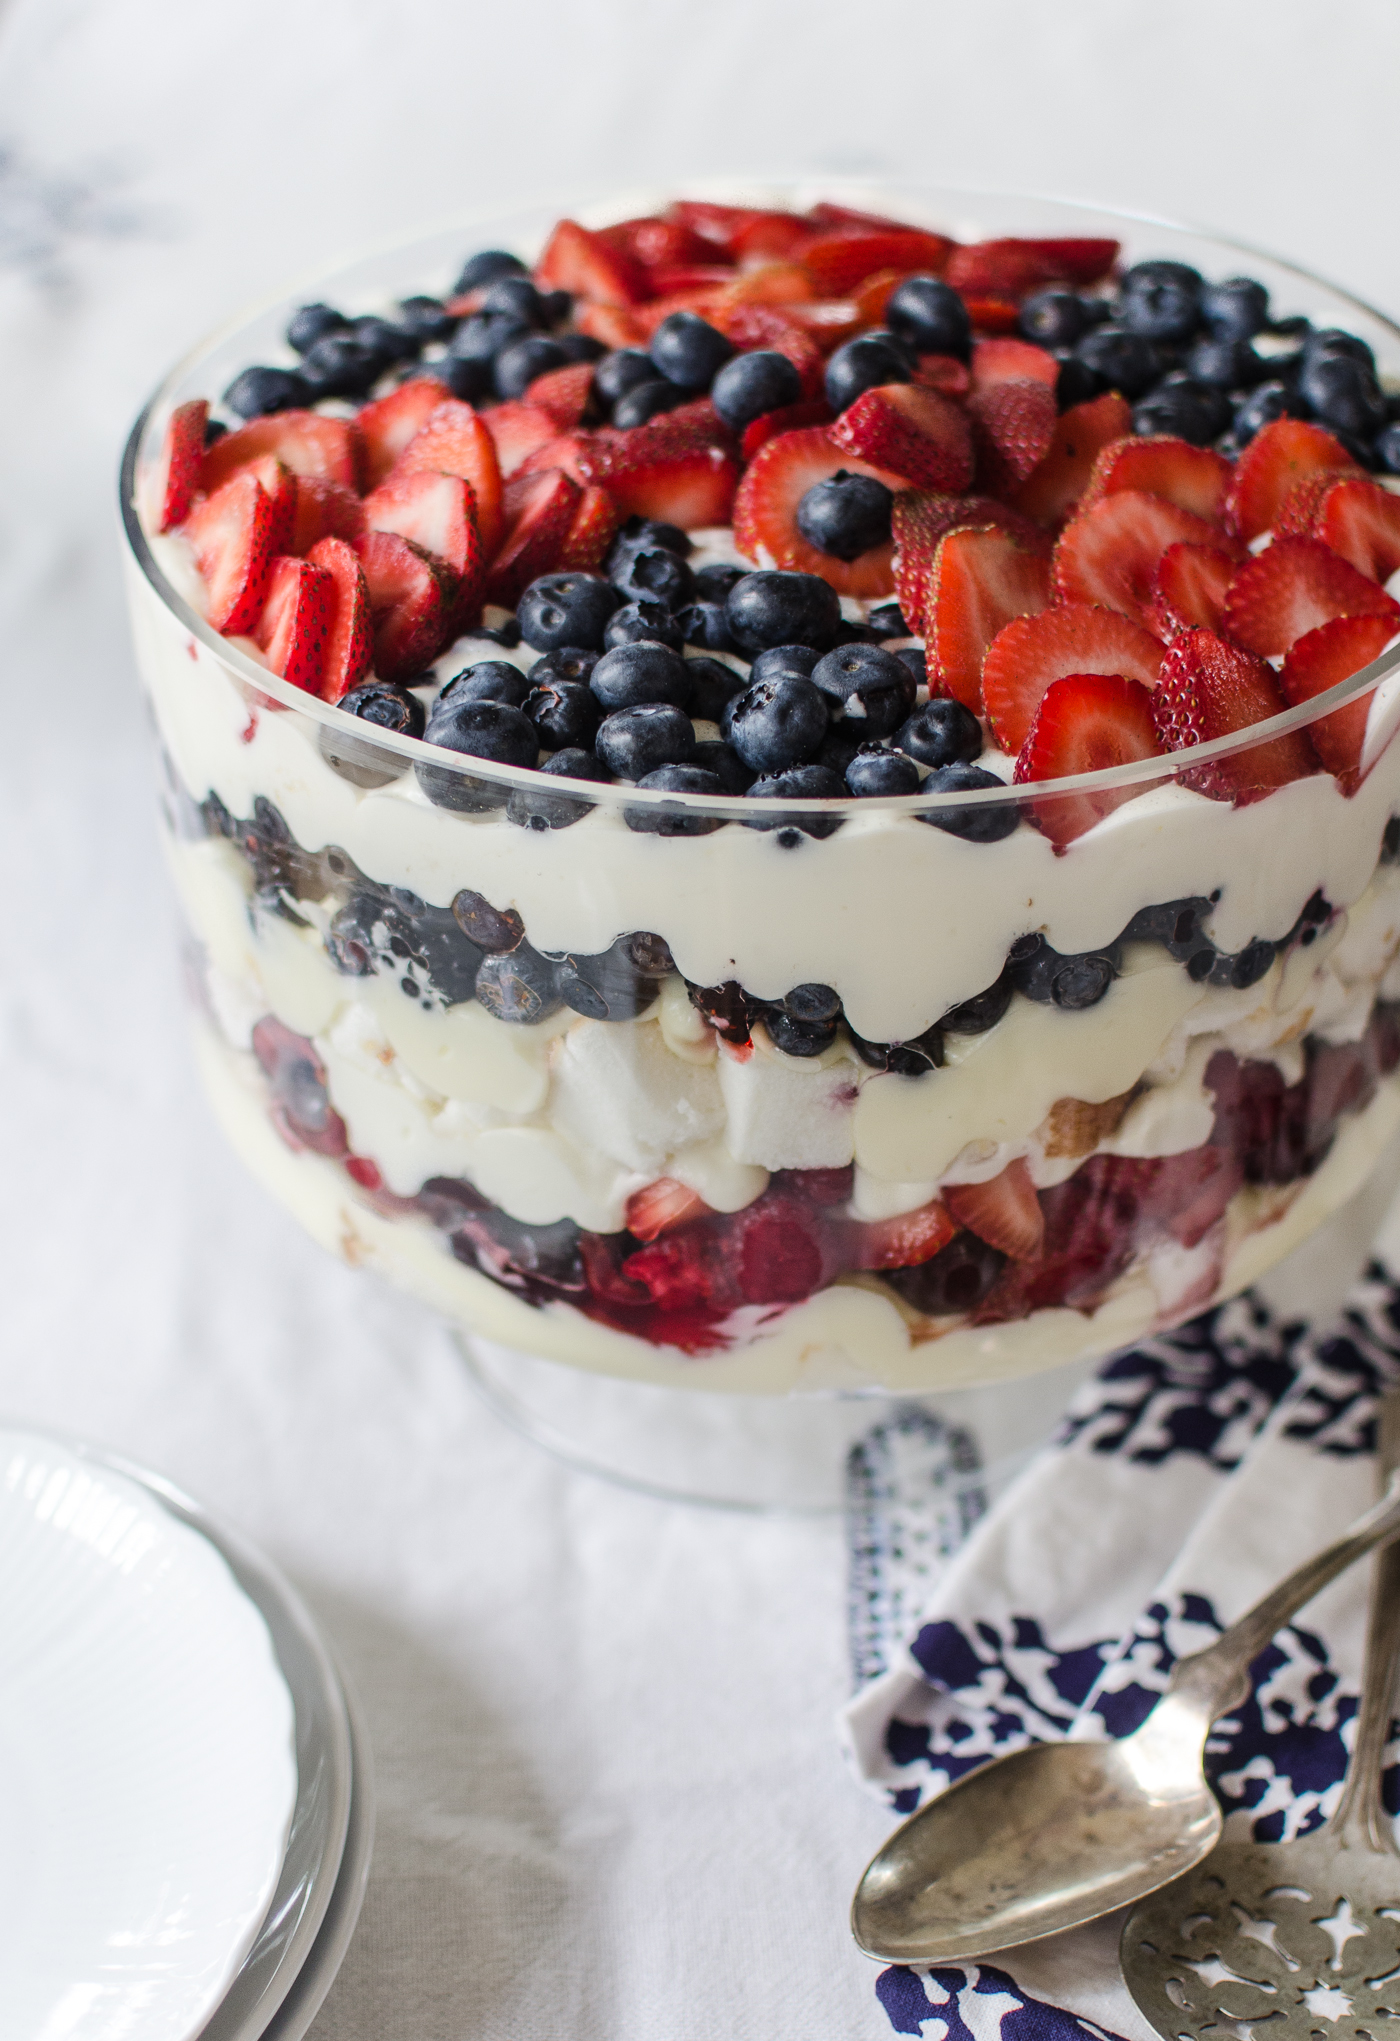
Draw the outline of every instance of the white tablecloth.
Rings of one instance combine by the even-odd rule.
[[[166,363],[215,319],[326,254],[515,196],[754,165],[920,173],[970,184],[1046,186],[1224,222],[1400,304],[1400,243],[1378,231],[1400,18],[1382,7],[1173,7],[891,4],[806,10],[722,0],[556,0],[493,8],[345,0],[13,0],[0,13],[0,474],[3,802],[0,1409],[89,1435],[166,1472],[262,1543],[307,1591],[364,1697],[379,1771],[379,1842],[362,1926],[316,2031],[328,2041],[568,2035],[580,2041],[788,2041],[890,2033],[844,1923],[852,1880],[889,1821],[846,1775],[831,1724],[847,1685],[841,1529],[666,1509],[572,1476],[495,1424],[468,1392],[444,1331],[427,1315],[325,1258],[246,1178],[213,1133],[182,1031],[169,899],[154,840],[150,768],[121,609],[113,477],[126,424]],[[1083,1942],[1038,1958],[1044,1989],[1109,2019]]]

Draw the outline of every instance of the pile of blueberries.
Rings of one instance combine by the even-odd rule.
[[[616,541],[604,574],[569,572],[544,575],[524,590],[513,627],[541,656],[527,673],[504,659],[479,660],[451,678],[427,709],[413,687],[373,681],[349,692],[339,706],[371,724],[427,740],[461,754],[576,781],[629,783],[647,791],[796,802],[999,788],[1005,783],[974,762],[984,747],[979,719],[954,699],[916,700],[924,680],[924,654],[910,645],[891,652],[883,641],[908,636],[897,603],[885,604],[861,627],[844,621],[835,591],[820,577],[796,572],[689,566],[690,540],[674,527],[634,518]],[[512,789],[425,762],[415,769],[425,794],[438,805],[471,813],[504,806],[511,821],[536,829],[565,828],[589,811],[586,797],[545,788]],[[1014,804],[966,804],[922,817],[948,831],[983,842],[1008,834],[1017,824]],[[633,830],[669,835],[710,833],[724,820],[671,803],[628,806],[623,815]],[[746,826],[778,829],[784,848],[836,829],[840,819],[818,813],[783,828],[765,817]],[[711,655],[719,650],[750,662],[746,671]],[[696,722],[717,725],[719,737],[698,737]]]

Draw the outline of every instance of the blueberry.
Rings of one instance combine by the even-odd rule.
[[[776,774],[816,759],[830,718],[826,698],[811,681],[795,678],[781,678],[754,683],[730,705],[726,734],[731,745],[744,763],[760,774]]]
[[[1125,287],[1120,298],[1117,316],[1124,327],[1152,342],[1174,342],[1188,339],[1198,328],[1200,321],[1200,298],[1198,290],[1169,280],[1141,284],[1135,288]]]
[[[451,912],[456,923],[482,952],[494,953],[515,949],[523,938],[524,928],[520,914],[513,908],[499,909],[478,892],[463,887],[452,899]]]
[[[1320,329],[1308,333],[1303,343],[1302,354],[1305,363],[1326,356],[1349,358],[1375,375],[1375,359],[1372,349],[1360,337],[1339,329]]]
[[[703,567],[694,572],[694,598],[699,601],[712,602],[724,605],[731,590],[745,575],[749,570],[739,566],[715,564]]]
[[[748,790],[750,798],[759,801],[798,802],[845,798],[847,792],[842,777],[821,764],[809,764],[756,779]],[[762,831],[776,831],[780,848],[791,849],[798,847],[804,834],[817,839],[831,836],[840,826],[841,817],[833,815],[807,813],[789,821],[780,817],[764,817],[746,821],[745,826]]]
[[[557,343],[565,354],[568,361],[575,364],[601,362],[608,352],[604,344],[591,335],[572,331],[557,334]]]
[[[882,1279],[918,1311],[934,1317],[968,1314],[982,1304],[993,1291],[1007,1263],[1007,1256],[965,1229],[929,1260],[911,1267],[887,1271]]]
[[[687,400],[687,393],[663,378],[636,385],[611,408],[611,424],[620,429],[631,429],[646,423],[654,417],[675,409]]]
[[[350,324],[344,314],[325,304],[319,302],[302,306],[293,314],[286,331],[287,342],[298,354],[305,354],[310,347],[327,333],[345,330]]]
[[[723,826],[725,818],[681,808],[662,806],[628,807],[624,810],[624,820],[629,828],[639,833],[652,833],[667,837],[705,835]],[[662,766],[642,777],[637,783],[642,790],[721,797],[726,791],[718,775],[698,763],[682,763]]]
[[[1389,423],[1375,441],[1375,456],[1381,468],[1390,474],[1400,474],[1400,421]]]
[[[717,777],[726,796],[741,796],[748,792],[753,783],[755,776],[728,744],[721,740],[709,739],[695,744],[694,763]]]
[[[1103,376],[1072,352],[1064,350],[1057,352],[1059,367],[1055,387],[1057,409],[1062,412],[1094,398],[1103,393],[1108,386]]]
[[[545,335],[535,334],[517,341],[497,354],[494,364],[493,379],[497,395],[505,400],[522,398],[530,385],[538,376],[567,365],[567,356],[556,341]]]
[[[906,721],[895,740],[902,750],[921,763],[936,768],[969,764],[981,754],[983,747],[982,729],[976,716],[959,701],[940,697],[929,701]]]
[[[476,315],[465,320],[454,335],[445,357],[438,365],[450,386],[462,396],[474,391],[467,401],[477,401],[494,393],[494,365],[497,355],[530,337],[530,328],[521,322],[510,318]]]
[[[206,420],[203,438],[206,449],[228,433],[229,427],[222,421],[211,417]]]
[[[686,662],[670,649],[659,643],[644,642],[620,645],[605,653],[590,674],[590,685],[605,711],[610,712],[643,704],[664,703],[684,708],[690,700],[691,684]]]
[[[751,678],[716,659],[702,657],[689,659],[685,662],[692,689],[689,710],[694,718],[718,723],[726,706],[751,684]]]
[[[1284,416],[1300,416],[1307,408],[1293,387],[1279,379],[1272,379],[1259,385],[1235,408],[1232,429],[1235,440],[1241,446],[1246,445],[1264,425]]]
[[[920,814],[919,819],[954,835],[973,842],[993,842],[1010,835],[1018,825],[1019,812],[1015,802],[981,805],[972,805]],[[921,792],[928,795],[958,794],[986,788],[999,789],[1006,784],[994,774],[972,764],[958,763],[935,768],[924,780]]]
[[[433,375],[444,382],[452,396],[476,405],[493,396],[493,376],[491,360],[458,358],[449,353],[433,364]]]
[[[692,541],[682,529],[674,525],[633,515],[626,520],[608,555],[607,567],[610,578],[616,579],[615,568],[620,568],[628,552],[650,548],[660,548],[683,560],[687,559],[693,550]]]
[[[860,745],[845,770],[846,784],[851,794],[862,797],[900,796],[919,791],[920,776],[913,758],[871,742]]]
[[[359,339],[351,330],[326,334],[311,346],[304,359],[304,372],[317,397],[338,396],[355,398],[364,396],[383,372],[385,365],[382,355]]]
[[[604,355],[595,373],[594,386],[601,400],[610,408],[637,386],[656,381],[656,368],[649,355],[641,349],[623,348]]]
[[[512,790],[507,806],[507,818],[515,824],[538,831],[568,827],[590,812],[594,804],[586,799],[574,797],[561,792],[548,792],[533,786]],[[599,783],[608,783],[610,775],[592,751],[577,746],[560,749],[537,769],[541,776],[559,776]]]
[[[469,701],[492,701],[520,709],[530,693],[531,682],[518,666],[501,660],[487,660],[464,668],[446,683],[433,706],[433,717],[446,710],[447,704]]]
[[[551,327],[557,327],[565,323],[572,315],[574,299],[570,292],[561,288],[557,288],[539,294],[542,315],[546,324]],[[600,348],[599,354],[607,350]]]
[[[371,681],[347,692],[336,705],[343,711],[379,728],[415,738],[423,736],[426,718],[424,707],[420,699],[407,688],[387,682]]]
[[[527,276],[503,276],[491,283],[480,300],[479,312],[487,316],[498,316],[515,320],[540,332],[549,322],[539,291]]]
[[[633,707],[624,708],[604,718],[597,733],[596,749],[605,766],[618,778],[635,782],[665,765],[690,763],[695,743],[692,723],[683,710],[666,701],[650,700]]]
[[[1116,389],[1131,400],[1144,393],[1158,377],[1160,366],[1156,351],[1148,338],[1119,324],[1111,323],[1093,328],[1075,344],[1075,358],[1102,379],[1102,387]]]
[[[824,655],[812,672],[812,683],[834,704],[841,704],[846,718],[860,722],[862,736],[876,738],[891,735],[908,717],[916,699],[916,683],[907,666],[896,656],[875,645],[855,644],[838,648]]]
[[[466,262],[453,288],[453,296],[477,290],[503,276],[526,276],[526,265],[517,257],[499,249],[478,252]]]
[[[591,746],[601,716],[600,706],[587,682],[550,677],[540,680],[536,670],[531,670],[532,687],[523,704],[524,711],[536,728],[542,746],[553,751]]]
[[[601,651],[607,620],[619,606],[622,597],[602,575],[581,571],[552,573],[537,578],[526,587],[517,604],[517,615],[525,641],[543,651],[552,651],[566,646]]]
[[[475,987],[477,1000],[494,1018],[507,1023],[532,1024],[546,1018],[561,1006],[552,963],[535,952],[527,942],[521,942],[515,949],[485,957],[478,970]]]
[[[853,760],[866,741],[862,725],[858,719],[842,720],[831,726],[824,738],[817,762],[844,780]],[[885,746],[877,744],[872,748],[884,750]]]
[[[543,656],[529,670],[528,677],[533,688],[560,683],[578,683],[587,684],[600,656],[594,649],[572,646],[562,646]]]
[[[770,647],[799,643],[825,650],[831,643],[840,620],[840,605],[835,590],[818,576],[779,570],[761,570],[744,575],[732,588],[726,602],[726,615],[733,640],[743,651],[758,652]]]
[[[645,643],[660,644],[679,653],[685,641],[682,630],[667,606],[659,601],[642,600],[619,607],[610,618],[605,631],[605,645],[609,650],[626,645]]]
[[[751,421],[771,411],[798,403],[802,395],[802,379],[795,365],[784,355],[774,350],[758,350],[740,355],[723,366],[715,378],[710,397],[721,420],[739,435]]]
[[[348,692],[337,705],[347,714],[375,728],[415,738],[424,735],[425,713],[421,700],[408,689],[391,683],[372,681]],[[407,769],[407,762],[388,751],[322,725],[318,735],[319,751],[331,768],[350,783],[367,789],[388,786]]]
[[[799,501],[795,517],[799,532],[815,549],[847,563],[890,540],[893,493],[874,477],[840,470],[807,490]]]
[[[514,767],[534,767],[540,751],[536,729],[518,708],[490,700],[466,699],[435,707],[428,719],[425,734],[427,741],[466,755]],[[422,790],[435,804],[463,812],[483,812],[505,804],[510,790],[507,786],[470,778],[438,765],[424,764],[415,767]]]
[[[868,388],[910,381],[911,370],[908,358],[892,335],[876,329],[847,342],[830,356],[825,373],[824,386],[826,399],[833,412],[842,413]]]
[[[708,651],[735,651],[722,601],[700,601],[687,604],[677,613],[676,622],[685,644],[698,646]]]
[[[774,1047],[785,1054],[802,1057],[817,1057],[835,1042],[838,1031],[837,1018],[820,1021],[807,1021],[779,1007],[764,1016],[766,1028]]]
[[[459,322],[458,316],[449,312],[440,300],[426,295],[415,295],[402,300],[398,307],[398,325],[420,342],[442,342],[450,339]]]
[[[1133,407],[1133,432],[1145,435],[1169,434],[1182,438],[1195,445],[1206,447],[1225,429],[1231,418],[1229,401],[1224,392],[1207,383],[1198,382],[1188,376],[1174,377],[1163,380],[1157,388]]]
[[[944,1015],[941,1025],[946,1032],[972,1034],[987,1032],[1002,1019],[1010,1003],[1014,989],[1009,968],[1004,970],[991,986],[956,1006]]]
[[[358,343],[378,357],[385,366],[415,357],[421,349],[422,341],[406,328],[377,315],[363,315],[351,321],[351,330]]]
[[[1327,427],[1351,433],[1364,441],[1373,438],[1386,424],[1386,404],[1368,364],[1352,356],[1340,353],[1315,353],[1305,352],[1298,385],[1300,394],[1309,403],[1316,418]]]
[[[809,645],[793,644],[773,646],[754,657],[749,675],[749,683],[780,678],[797,678],[810,679],[823,654]]]
[[[971,347],[971,322],[964,302],[958,292],[940,278],[916,276],[905,279],[893,292],[886,306],[885,316],[891,333],[918,353],[939,353],[967,360]]]
[[[1033,293],[1022,301],[1017,322],[1024,338],[1049,349],[1071,347],[1079,339],[1089,323],[1081,298],[1073,291],[1060,287],[1053,287]]]
[[[598,954],[568,954],[555,960],[556,982],[566,1004],[588,1018],[618,1022],[636,1019],[653,1003],[663,981],[673,967],[668,948],[659,937],[642,932],[621,936],[606,951]]]
[[[708,391],[718,372],[734,355],[733,344],[715,327],[693,312],[679,310],[661,321],[653,333],[648,351],[655,366],[667,380],[688,392]]]
[[[891,600],[872,607],[867,614],[867,625],[880,639],[910,636],[908,625],[897,601]]]
[[[1170,286],[1199,300],[1205,288],[1205,281],[1201,273],[1190,265],[1168,258],[1148,258],[1133,264],[1121,274],[1119,285],[1121,295],[1140,294],[1165,286]]]
[[[257,366],[243,370],[224,391],[222,402],[240,417],[248,419],[306,405],[313,394],[307,381],[300,373],[277,368]]]
[[[900,646],[895,655],[908,669],[914,678],[916,689],[923,688],[928,684],[926,655],[923,649],[916,646]]]
[[[1206,286],[1201,296],[1201,311],[1204,322],[1212,334],[1221,339],[1247,341],[1267,325],[1269,316],[1269,294],[1262,284],[1248,277],[1237,277]]]
[[[1069,1010],[1084,1010],[1103,998],[1121,969],[1121,953],[1116,943],[1098,951],[1067,955],[1057,952],[1039,933],[1018,939],[1009,953],[1008,971],[1014,989],[1031,999]]]
[[[691,598],[694,578],[686,561],[673,551],[658,545],[642,543],[616,545],[609,557],[610,580],[622,600],[659,602],[669,610],[679,609]]]

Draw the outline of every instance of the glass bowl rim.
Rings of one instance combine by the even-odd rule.
[[[153,553],[137,507],[138,471],[145,432],[180,383],[212,350],[260,317],[370,260],[387,259],[490,222],[501,224],[530,210],[528,202],[508,214],[495,207],[441,223],[407,240],[396,237],[335,261],[237,311],[197,340],[167,372],[134,421],[120,462],[120,514],[125,538],[146,582],[172,616],[246,687],[307,718],[326,736],[371,753],[388,752],[408,764],[537,796],[574,794],[603,810],[641,809],[780,827],[808,814],[844,818],[883,814],[921,819],[1042,803],[1175,784],[1185,774],[1307,728],[1400,671],[1400,634],[1369,664],[1318,696],[1231,735],[1149,759],[1060,778],[1002,784],[952,793],[759,799],[645,789],[626,782],[597,783],[489,761],[364,723],[271,672],[212,627],[169,581]],[[890,188],[879,178],[766,178],[688,178],[686,190],[722,202],[742,203],[735,193],[758,186],[776,193],[814,182],[852,196],[962,201],[1017,199],[1199,237],[1226,251],[1260,259],[1352,306],[1393,333],[1400,349],[1400,324],[1374,306],[1316,273],[1253,245],[1176,219],[1047,194],[905,182]],[[582,194],[577,211],[590,211],[604,199]]]

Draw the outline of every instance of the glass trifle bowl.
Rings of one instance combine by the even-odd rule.
[[[1294,640],[1269,640],[1279,610],[1344,639],[1305,697],[1220,724],[1192,714],[1204,625],[1123,568],[1117,663],[1071,633],[1025,701],[1022,636],[1086,605],[1057,532],[1083,505],[1035,494],[1038,454],[1015,475],[978,378],[1022,390],[1041,370],[1005,352],[1018,311],[979,297],[971,352],[908,351],[910,387],[969,408],[980,493],[932,534],[929,572],[953,575],[958,529],[1012,548],[1041,592],[984,617],[986,699],[958,691],[931,585],[911,574],[919,520],[901,504],[954,498],[855,455],[840,472],[885,476],[895,521],[865,580],[831,557],[829,612],[745,610],[740,574],[808,571],[813,552],[741,551],[705,487],[671,548],[691,597],[703,568],[720,617],[630,638],[733,673],[730,699],[691,702],[695,761],[732,760],[754,659],[798,638],[809,656],[779,683],[812,693],[814,661],[904,654],[911,719],[932,694],[961,716],[958,771],[916,757],[907,792],[850,793],[851,736],[898,748],[877,696],[826,688],[825,774],[761,780],[762,730],[749,746],[748,793],[705,772],[641,785],[616,747],[598,777],[548,776],[534,766],[449,746],[354,715],[295,678],[285,638],[246,619],[222,633],[180,522],[160,533],[172,420],[255,364],[297,366],[282,335],[307,298],[375,315],[423,293],[449,304],[443,339],[407,372],[447,376],[454,320],[479,318],[479,295],[450,296],[464,254],[487,244],[536,261],[555,216],[542,209],[468,224],[345,266],[218,333],[170,373],[132,431],[122,481],[132,625],[164,769],[164,840],[188,933],[197,1059],[219,1122],[256,1175],[325,1247],[398,1283],[463,1327],[500,1382],[574,1400],[565,1367],[661,1389],[776,1400],[801,1391],[944,1397],[978,1389],[1045,1422],[1028,1377],[1073,1369],[1237,1293],[1300,1245],[1371,1179],[1400,1121],[1399,647],[1375,559],[1371,600],[1300,610],[1290,585],[1245,653],[1222,623],[1210,643],[1281,684]],[[1042,200],[866,189],[818,212],[837,239],[907,225],[933,243],[1083,247],[1096,237],[1220,281],[1247,267],[1284,318],[1252,344],[1282,360],[1306,321],[1365,341],[1382,376],[1400,372],[1400,330],[1316,278],[1185,229]],[[431,714],[448,678],[493,661],[524,676],[557,646],[508,575],[491,584],[395,687]],[[1280,483],[1250,529],[1238,506],[1239,443],[1214,451],[1192,442],[1234,492],[1211,517],[1174,506],[1176,539],[1243,575],[1273,536],[1322,545]],[[860,279],[844,299],[790,298],[827,362],[816,394],[760,442],[710,438],[743,493],[784,435],[841,433],[819,392]],[[524,465],[496,400],[476,401],[504,466],[507,520],[554,457],[586,488],[627,433],[606,423]],[[1159,446],[1164,414],[1140,417],[1060,350],[1060,423],[1107,391],[1124,410],[1118,445]],[[645,304],[583,315],[614,350],[647,347]],[[832,197],[827,184],[720,195],[785,218]],[[1375,460],[1347,433],[1325,481],[1376,491]],[[1110,727],[1032,759],[1058,733],[1050,709],[1086,677],[1064,713]],[[788,254],[724,255],[732,281],[802,267]],[[610,222],[663,210],[638,199],[582,213],[584,244]],[[1112,532],[1086,594],[1100,624],[1115,570]],[[619,486],[612,521],[658,510],[644,488]],[[355,441],[357,407],[343,395],[313,401]],[[1089,501],[1124,504],[1099,454]],[[1126,487],[1160,509],[1150,473],[1132,467]],[[356,400],[401,388],[402,363]],[[697,1398],[665,1403],[703,1428]]]

